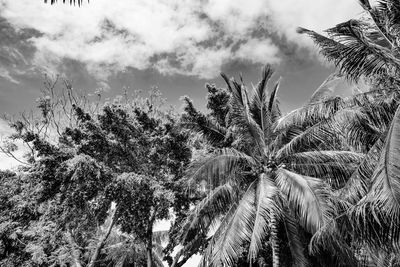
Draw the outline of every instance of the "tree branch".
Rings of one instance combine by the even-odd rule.
[[[96,262],[97,261],[101,251],[105,244],[105,242],[110,234],[113,227],[116,221],[117,217],[117,215],[116,217],[118,207],[116,207],[112,213],[111,220],[110,218],[110,223],[105,233],[100,239],[98,243],[87,267],[94,267]]]
[[[81,254],[78,248],[76,247],[78,247],[73,239],[72,234],[70,229],[69,228],[66,234],[66,235],[68,242],[71,247],[72,251],[72,255],[74,263],[75,263],[75,267],[82,267],[82,265],[80,261],[80,256]]]

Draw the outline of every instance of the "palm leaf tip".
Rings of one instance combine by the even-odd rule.
[[[306,34],[310,32],[311,31],[307,29],[302,27],[297,27],[296,32],[300,34]]]

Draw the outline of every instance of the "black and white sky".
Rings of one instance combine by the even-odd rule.
[[[298,107],[333,70],[318,54],[317,49],[309,38],[295,33],[298,26],[309,28],[320,32],[343,21],[360,15],[362,11],[356,0],[116,0],[91,0],[89,4],[85,2],[80,8],[60,3],[54,5],[46,4],[41,0],[0,0],[0,113],[16,113],[33,108],[43,83],[43,73],[62,74],[71,79],[75,88],[82,89],[89,93],[101,89],[109,96],[121,94],[124,88],[146,90],[157,85],[171,105],[180,106],[179,96],[189,95],[199,107],[205,104],[205,82],[224,85],[219,75],[221,71],[237,77],[241,72],[246,83],[256,83],[263,65],[269,63],[274,65],[277,71],[274,79],[282,76],[280,99],[286,110]]]

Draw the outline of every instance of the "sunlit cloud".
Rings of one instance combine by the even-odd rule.
[[[71,59],[84,63],[89,72],[101,81],[106,81],[109,76],[130,67],[140,70],[153,68],[166,75],[180,74],[185,75],[192,75],[207,79],[215,77],[224,65],[236,60],[245,61],[255,64],[280,63],[280,44],[273,41],[270,37],[271,33],[280,35],[302,47],[313,49],[312,41],[295,33],[297,25],[319,30],[324,29],[353,16],[361,11],[356,1],[342,0],[326,0],[322,1],[306,0],[283,0],[279,1],[267,0],[204,0],[200,1],[178,0],[137,1],[125,0],[112,1],[104,0],[94,0],[80,8],[61,4],[50,6],[38,1],[22,0],[18,1],[3,0],[3,7],[0,15],[17,29],[32,28],[41,34],[28,39],[36,50],[31,64],[54,70],[63,63],[62,59]],[[3,71],[3,77],[10,80],[11,76]]]

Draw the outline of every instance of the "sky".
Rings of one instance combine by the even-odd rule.
[[[156,85],[170,104],[181,107],[180,96],[189,95],[198,107],[203,108],[205,103],[205,83],[212,83],[223,87],[220,71],[237,78],[241,73],[247,85],[257,84],[262,67],[266,64],[272,64],[276,70],[273,80],[282,76],[279,98],[286,112],[301,105],[334,69],[318,55],[318,50],[310,39],[295,32],[299,25],[319,32],[360,14],[362,10],[356,0],[151,0],[107,0],[91,0],[80,7],[59,3],[54,5],[46,4],[41,0],[0,0],[0,114],[15,114],[33,109],[43,84],[45,73],[63,75],[71,81],[74,87],[89,94],[100,89],[105,96],[111,97],[122,93],[125,87],[128,92],[139,89],[145,91]],[[5,124],[0,123],[0,136],[6,135]]]

